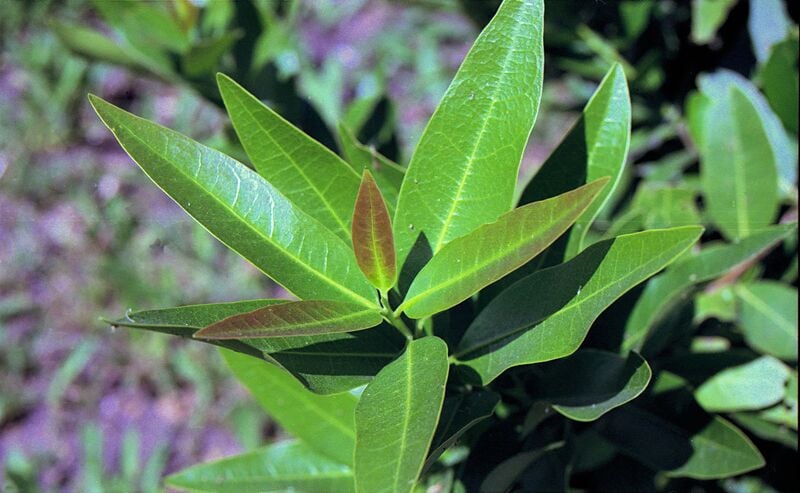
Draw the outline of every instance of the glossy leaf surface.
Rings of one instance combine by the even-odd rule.
[[[726,369],[715,375],[701,385],[695,392],[695,396],[699,404],[709,412],[725,412],[742,411],[765,408],[783,400],[786,382],[789,376],[789,371],[780,361],[772,357],[765,356],[746,364]]]
[[[365,389],[356,409],[356,440],[355,463],[356,491],[367,493],[399,493],[411,491],[422,468],[438,423],[448,374],[447,347],[443,340],[433,337],[426,337],[410,342],[402,355],[382,370]]]
[[[267,306],[250,312],[232,316],[210,325],[195,333],[194,337],[200,339],[253,339],[257,338],[307,336],[358,331],[373,327],[381,323],[382,317],[377,309],[367,308],[360,304],[338,301],[311,300],[307,301],[295,301]]]
[[[345,241],[349,239],[353,204],[358,191],[359,175],[335,154],[284,119],[228,77],[220,74],[218,80],[221,95],[238,136],[257,171],[301,210],[318,220]]]
[[[358,264],[367,279],[384,294],[393,287],[397,279],[397,273],[394,240],[390,216],[380,191],[375,181],[369,172],[365,169],[353,212],[352,229],[352,237],[353,247]]]
[[[749,346],[758,351],[789,361],[797,361],[798,353],[798,294],[796,289],[774,282],[764,281],[737,285],[734,291],[738,300],[738,310],[739,326]]]
[[[229,351],[222,350],[222,355],[232,372],[261,406],[286,432],[302,440],[305,445],[319,453],[342,464],[352,465],[355,440],[355,409],[358,398],[347,392],[334,395],[317,395],[308,390],[288,372],[270,363]]]
[[[529,261],[559,237],[578,218],[607,183],[608,179],[601,179],[553,198],[529,204],[502,215],[497,221],[482,226],[470,233],[449,243],[425,265],[413,281],[404,301],[398,309],[404,311],[410,318],[423,318],[451,307],[466,299],[481,289]]]
[[[519,164],[537,113],[541,94],[543,70],[543,24],[544,2],[540,0],[506,0],[475,42],[428,124],[412,157],[400,193],[394,224],[400,266],[420,235],[424,233],[434,253],[450,241],[466,234],[483,224],[493,221],[511,209]]]
[[[350,247],[318,222],[298,209],[285,197],[257,174],[231,158],[177,133],[124,111],[94,96],[89,97],[98,114],[115,135],[123,147],[157,185],[169,195],[200,223],[220,240],[300,298],[317,298],[355,302],[371,306],[375,303],[374,291],[359,270]]]
[[[578,421],[591,421],[597,419],[607,412],[632,400],[644,391],[650,381],[651,371],[646,361],[636,353],[630,353],[627,358],[609,352],[592,349],[583,349],[570,356],[556,361],[540,365],[535,368],[535,387],[540,393],[536,396],[551,403],[556,411],[571,419]]]
[[[697,226],[651,231],[622,236],[594,244],[569,262],[537,272],[518,281],[491,301],[468,328],[456,352],[457,359],[475,371],[483,384],[490,382],[506,369],[514,366],[546,361],[566,356],[575,351],[583,340],[595,319],[616,299],[642,281],[662,269],[690,247],[699,237],[702,229]],[[531,297],[535,292],[537,303],[531,303]]]
[[[186,491],[205,492],[234,491],[242,493],[256,493],[285,491],[289,490],[306,493],[325,491],[348,492],[353,491],[353,474],[351,469],[311,450],[303,443],[296,441],[284,441],[246,453],[212,462],[197,465],[170,476],[165,480],[168,486]]]
[[[603,177],[609,177],[610,183],[599,193],[597,198],[575,223],[566,241],[562,258],[556,259],[554,263],[573,257],[583,248],[585,235],[597,215],[614,191],[620,179],[626,159],[630,141],[631,119],[630,96],[622,67],[616,63],[609,71],[587,104],[578,120],[556,149],[537,172],[525,189],[520,200],[520,205],[552,197]]]
[[[724,274],[731,269],[754,258],[794,231],[795,225],[786,226],[778,225],[732,244],[719,244],[708,246],[695,256],[680,260],[664,273],[652,279],[639,298],[626,324],[622,348],[626,350],[640,350],[651,331],[680,299],[680,295],[693,285],[711,280]]]

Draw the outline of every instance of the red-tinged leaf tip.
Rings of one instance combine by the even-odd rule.
[[[369,171],[364,170],[361,183],[355,204],[352,225],[352,241],[357,263],[368,280],[377,288],[382,291],[386,291],[394,285],[397,277],[396,258],[391,220],[386,204],[376,183]]]

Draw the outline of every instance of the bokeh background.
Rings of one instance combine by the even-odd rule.
[[[368,144],[405,163],[424,125],[475,37],[498,3],[490,0],[196,0],[142,2],[107,0],[0,0],[0,449],[1,491],[159,491],[162,476],[192,464],[236,453],[281,437],[281,433],[229,375],[213,347],[173,338],[112,328],[99,317],[116,318],[131,310],[287,295],[195,224],[140,172],[94,115],[85,97],[90,92],[244,160],[213,86],[213,73],[224,70],[320,141],[335,148],[336,123],[343,119]],[[545,91],[538,121],[522,166],[520,182],[524,183],[560,140],[612,62],[623,63],[634,99],[634,134],[629,161],[639,166],[626,179],[634,183],[650,164],[687,147],[679,167],[697,166],[680,117],[698,74],[724,68],[749,76],[758,64],[773,25],[752,27],[754,1],[731,1],[709,35],[692,24],[692,7],[688,1],[602,1],[554,0],[547,3]],[[783,38],[797,30],[797,2],[777,2],[786,20]]]

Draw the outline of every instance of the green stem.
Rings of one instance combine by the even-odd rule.
[[[388,298],[384,293],[381,293],[381,301],[382,307],[381,314],[386,321],[394,327],[409,340],[414,340],[414,335],[402,319],[400,315],[393,312],[389,303]]]

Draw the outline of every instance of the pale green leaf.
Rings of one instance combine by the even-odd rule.
[[[726,369],[718,373],[702,384],[695,392],[695,396],[699,404],[709,412],[730,412],[751,410],[765,408],[783,400],[786,382],[789,376],[789,370],[778,360],[769,356],[765,356],[746,364]]]
[[[753,51],[759,63],[764,63],[769,57],[773,45],[785,39],[790,31],[792,24],[785,7],[786,3],[782,0],[757,0],[749,2],[748,29],[752,43]]]
[[[426,337],[410,342],[403,355],[380,371],[364,391],[356,409],[356,439],[355,462],[356,491],[367,493],[402,493],[411,491],[421,471],[439,420],[448,373],[447,346],[442,340],[434,337]]]
[[[691,35],[693,41],[697,44],[706,44],[714,38],[718,29],[723,25],[727,18],[729,12],[735,5],[737,0],[692,0]]]
[[[798,293],[796,289],[776,282],[762,281],[748,284],[740,284],[736,286],[735,293],[738,300],[738,311],[739,325],[748,344],[757,351],[789,361],[797,361],[798,355]]]

